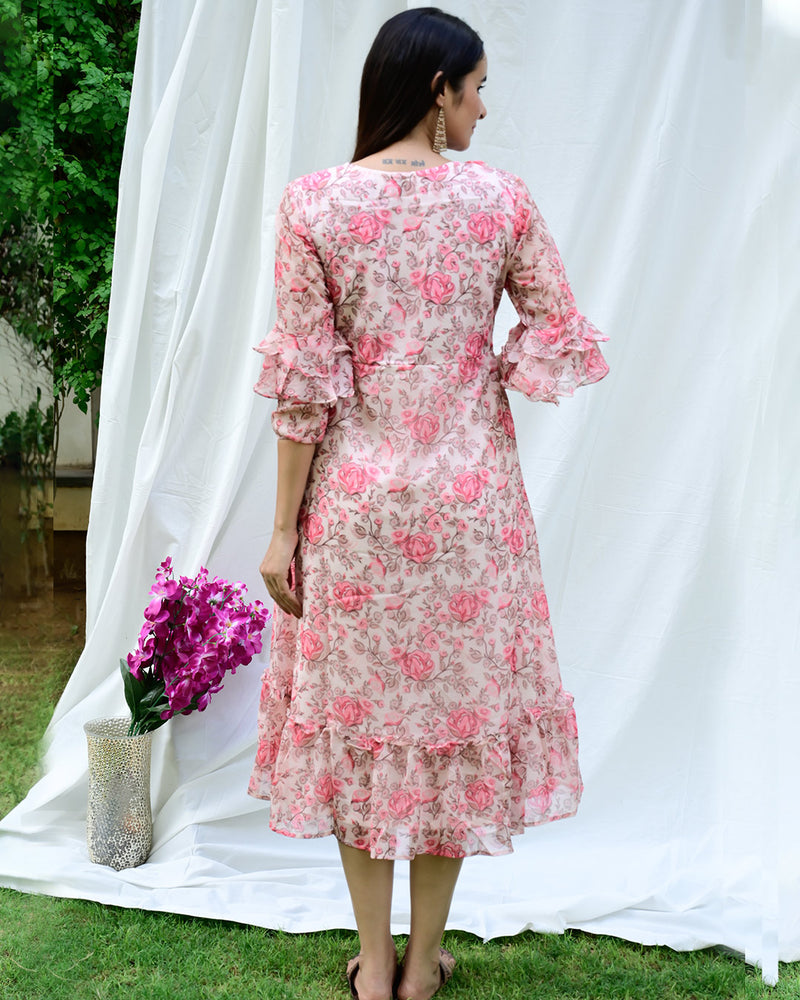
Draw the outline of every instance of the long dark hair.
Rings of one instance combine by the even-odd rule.
[[[425,117],[447,81],[457,91],[462,90],[464,77],[473,70],[484,54],[483,42],[478,34],[460,18],[433,7],[406,10],[389,19],[380,29],[367,56],[362,74],[356,144],[352,159],[359,160],[405,137]],[[435,94],[431,90],[431,82],[438,71],[442,72]]]

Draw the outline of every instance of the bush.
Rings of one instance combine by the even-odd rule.
[[[40,362],[52,371],[55,397],[69,394],[84,411],[101,376],[110,289],[118,182],[138,29],[139,3],[129,0],[0,0],[0,131],[0,314],[35,347]]]

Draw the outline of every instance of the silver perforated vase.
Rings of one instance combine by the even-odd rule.
[[[126,718],[109,718],[90,721],[84,725],[88,746],[89,777],[87,823],[87,843],[90,861],[119,870],[135,867],[145,862],[152,846],[152,820],[150,798],[151,733],[135,736],[127,736],[130,720]]]

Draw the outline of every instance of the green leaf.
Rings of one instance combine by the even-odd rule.
[[[131,672],[126,660],[122,657],[120,660],[120,669],[123,680],[124,691],[126,702],[134,719],[139,713],[139,705],[143,696],[146,691],[146,686],[143,681],[136,679]]]
[[[163,682],[157,682],[157,684],[147,690],[140,699],[140,705],[150,712],[160,712],[166,710],[169,706],[169,702],[165,690]]]

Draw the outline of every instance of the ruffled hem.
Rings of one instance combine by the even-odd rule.
[[[600,381],[610,370],[596,342],[609,339],[576,310],[571,310],[571,314],[549,327],[531,326],[523,321],[513,328],[499,358],[499,372],[504,388],[520,391],[530,399],[558,403],[558,396],[571,396],[578,387]]]
[[[254,350],[264,356],[261,373],[254,389],[258,394],[295,403],[334,404],[338,398],[353,396],[353,372],[350,347],[342,343],[337,343],[330,334],[322,331],[304,338],[302,348],[298,345],[297,338],[276,326]]]
[[[420,853],[454,857],[507,854],[513,850],[510,838],[533,826],[575,815],[582,791],[571,699],[545,713],[523,712],[525,722],[512,733],[494,734],[481,739],[423,744],[359,737],[343,726],[306,727],[289,719],[282,725],[288,703],[288,694],[271,704],[248,791],[251,796],[271,800],[269,825],[273,831],[293,837],[308,838],[334,835],[345,844],[369,851],[373,858],[409,859]]]

